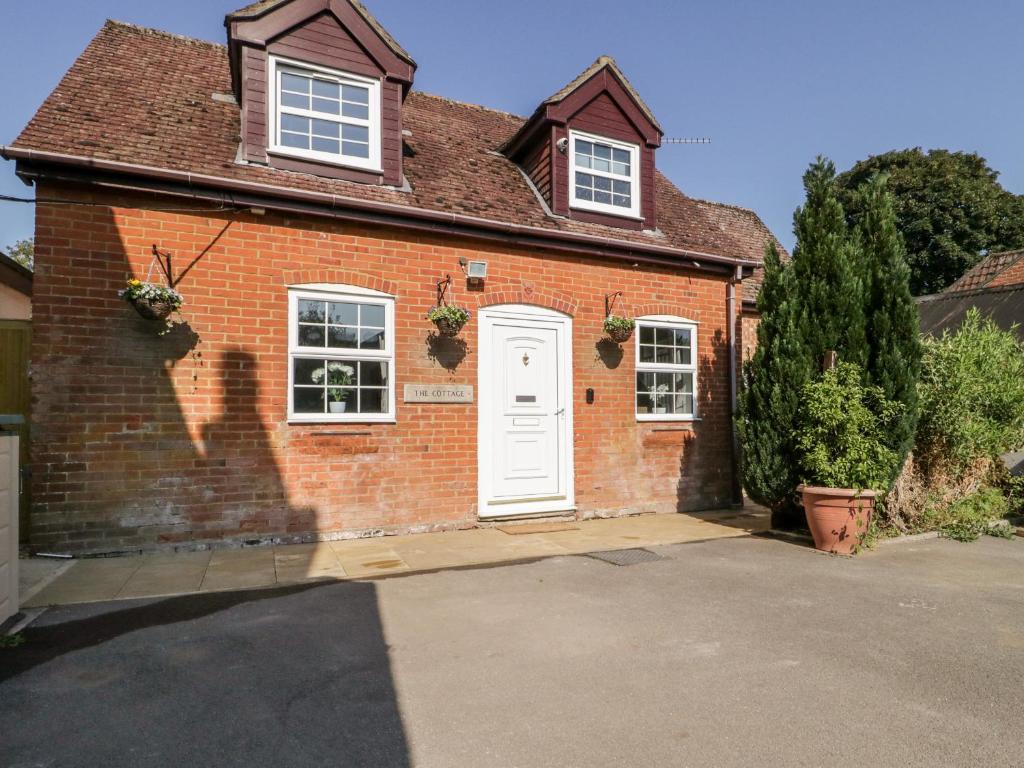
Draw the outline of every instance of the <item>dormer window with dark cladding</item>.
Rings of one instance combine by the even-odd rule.
[[[654,188],[655,168],[654,154],[661,142],[662,132],[650,111],[611,58],[601,57],[566,87],[542,103],[516,134],[503,145],[502,152],[520,166],[553,215],[625,229],[657,229]]]
[[[357,0],[262,0],[229,15],[226,20],[233,85],[241,107],[241,161],[285,170],[364,183],[399,187],[403,185],[402,108],[416,69],[411,58]]]

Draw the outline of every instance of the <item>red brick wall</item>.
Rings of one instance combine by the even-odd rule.
[[[741,360],[745,361],[752,359],[757,347],[757,330],[760,320],[760,316],[755,312],[748,311],[742,314],[740,337],[740,344]]]
[[[726,278],[633,267],[628,263],[565,256],[315,219],[138,210],[135,206],[181,207],[181,200],[146,198],[126,199],[43,183],[39,197],[76,195],[96,206],[37,206],[35,309],[32,357],[34,408],[32,543],[56,551],[108,551],[227,539],[332,537],[342,532],[399,531],[475,525],[477,496],[476,405],[402,404],[403,383],[477,383],[476,318],[462,332],[468,348],[460,363],[449,349],[430,348],[425,313],[436,297],[435,283],[447,272],[457,276],[459,256],[490,262],[485,292],[473,293],[457,280],[456,299],[475,308],[482,302],[521,301],[574,309],[574,386],[576,493],[581,516],[710,508],[728,503],[730,490]],[[292,426],[287,423],[287,281],[298,272],[318,281],[391,282],[396,293],[396,350],[397,424]],[[678,314],[699,321],[700,421],[688,430],[677,424],[635,422],[633,348],[602,342],[603,295],[622,290],[627,311]],[[129,275],[146,277],[152,244],[172,254],[188,326],[161,337],[115,294]],[[596,403],[585,404],[586,388],[596,389]]]

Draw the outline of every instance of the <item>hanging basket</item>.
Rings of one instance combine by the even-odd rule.
[[[171,287],[143,281],[134,278],[128,280],[126,287],[118,293],[119,297],[131,304],[139,315],[145,319],[159,321],[166,321],[171,314],[183,305],[183,297]]]
[[[447,337],[452,337],[457,336],[465,325],[465,321],[458,322],[446,317],[439,317],[433,321],[440,335]]]
[[[439,305],[428,312],[427,317],[435,326],[440,335],[446,337],[453,337],[458,335],[472,315],[468,309],[447,305]]]
[[[620,344],[629,340],[633,333],[635,326],[635,321],[617,316],[610,315],[604,320],[603,330],[612,341]]]
[[[612,341],[620,344],[628,341],[631,337],[633,332],[633,328],[619,327],[614,327],[606,331],[607,335]]]
[[[177,304],[173,301],[168,299],[160,299],[138,298],[128,300],[139,315],[148,320],[164,320],[168,318],[173,311],[177,308]]]

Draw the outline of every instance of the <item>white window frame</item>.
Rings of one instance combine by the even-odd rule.
[[[634,399],[633,406],[637,421],[682,421],[686,422],[699,421],[698,392],[699,388],[698,373],[698,322],[681,317],[666,315],[653,315],[635,318],[636,325],[634,333],[635,341]],[[638,373],[691,373],[693,384],[693,406],[691,414],[667,413],[663,414],[641,413],[637,410],[637,397],[640,393],[636,381]],[[689,365],[670,363],[653,363],[640,361],[640,326],[686,330],[691,332],[691,361]]]
[[[295,423],[392,423],[396,421],[395,332],[395,297],[382,292],[353,286],[328,284],[289,286],[288,307],[288,376],[287,405],[288,421]],[[385,413],[374,414],[358,413],[296,413],[294,409],[294,362],[295,358],[309,358],[342,361],[379,361],[388,363],[387,409]],[[301,298],[319,301],[349,301],[362,304],[375,304],[385,308],[385,348],[381,350],[347,349],[301,346],[298,342],[298,303]]]
[[[569,131],[569,199],[571,208],[602,213],[627,218],[641,219],[640,210],[640,149],[638,145],[619,141],[596,135],[577,131]],[[591,201],[576,199],[576,170],[593,175],[631,183],[631,207],[627,208]],[[576,163],[576,144],[577,140],[601,144],[629,152],[631,173],[628,178],[618,174],[586,168],[579,168]]]
[[[268,62],[268,153],[297,158],[344,167],[349,167],[381,173],[381,119],[381,83],[379,79],[373,79],[336,70],[271,55]],[[367,120],[280,106],[280,76],[284,71],[304,76],[314,76],[335,81],[342,85],[347,84],[368,88],[369,92],[368,116]],[[282,111],[302,117],[330,120],[337,123],[363,126],[368,128],[369,148],[369,158],[362,158],[285,146],[279,142],[280,128],[278,116]]]

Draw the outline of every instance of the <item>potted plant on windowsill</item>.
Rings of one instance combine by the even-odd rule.
[[[172,288],[132,278],[128,280],[125,288],[119,291],[119,296],[127,301],[133,306],[140,316],[150,320],[166,320],[172,312],[177,311],[183,304],[183,297]]]
[[[667,411],[667,407],[663,405],[656,405],[660,402],[664,402],[664,398],[669,390],[669,386],[666,384],[660,384],[655,386],[653,392],[657,394],[652,398],[652,412],[655,414],[665,414]]]
[[[861,384],[862,371],[855,365],[844,363],[822,374],[821,378],[804,386],[797,425],[796,441],[804,484],[799,486],[808,523],[817,549],[838,554],[853,554],[860,548],[868,531],[877,493],[883,492],[895,473],[900,456],[889,445],[890,429],[901,413],[904,406],[886,399],[881,388]]]
[[[355,373],[354,366],[339,362],[327,362],[325,375],[325,368],[319,368],[312,373],[311,377],[314,382],[319,384],[327,376],[328,387],[327,391],[329,412],[333,414],[345,413],[349,391],[342,389],[351,385]]]
[[[604,332],[612,341],[620,344],[629,340],[635,328],[635,322],[632,318],[627,318],[614,315],[610,315],[605,318],[603,325]]]
[[[427,319],[435,324],[440,335],[448,337],[454,337],[458,334],[471,317],[471,312],[466,308],[449,305],[433,307],[427,314]]]

